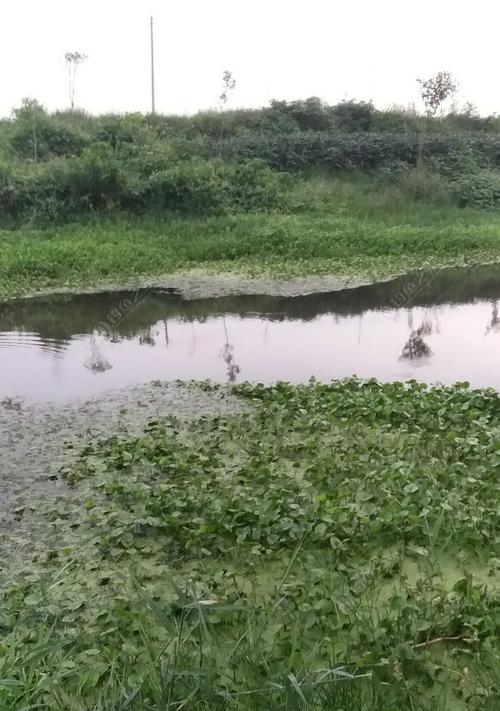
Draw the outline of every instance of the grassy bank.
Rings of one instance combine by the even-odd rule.
[[[369,103],[349,101],[331,107],[312,97],[304,101],[275,102],[265,109],[206,113],[191,117],[126,115],[92,117],[77,111],[49,114],[38,102],[26,99],[9,120],[0,121],[0,298],[46,290],[126,284],[183,270],[285,277],[324,274],[377,277],[414,268],[496,260],[500,254],[500,124],[497,117],[479,117],[469,109],[437,118],[406,111],[379,111]]]
[[[500,611],[498,492],[500,397],[492,391],[470,391],[464,386],[430,389],[418,384],[385,384],[349,380],[327,385],[261,387],[242,385],[233,390],[247,405],[239,414],[211,415],[187,421],[172,417],[151,422],[143,436],[133,440],[110,439],[85,449],[76,465],[62,474],[74,491],[73,500],[42,504],[55,536],[4,592],[0,608],[0,706],[15,711],[28,708],[94,710],[127,709],[300,709],[366,711],[480,710],[497,708],[500,698],[497,630]]]
[[[457,208],[449,204],[439,205],[430,201],[412,202],[393,189],[382,190],[375,185],[322,180],[308,182],[296,192],[295,209],[287,213],[247,214],[204,218],[156,217],[146,218],[120,217],[41,228],[23,228],[0,231],[0,299],[39,291],[68,288],[90,288],[105,285],[132,284],[148,278],[200,269],[208,273],[231,273],[260,276],[287,277],[325,274],[378,277],[416,268],[487,262],[500,259],[500,213]]]

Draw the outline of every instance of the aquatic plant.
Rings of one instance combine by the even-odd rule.
[[[259,386],[244,384],[232,388],[247,404],[240,414],[206,416],[186,421],[171,416],[151,422],[143,436],[133,439],[114,438],[88,446],[63,476],[74,492],[70,499],[44,504],[53,532],[52,541],[3,592],[0,700],[10,710],[37,704],[52,711],[64,708],[200,709],[297,709],[382,711],[467,708],[477,710],[498,704],[498,622],[500,613],[498,507],[500,397],[494,390],[472,391],[464,384],[431,388],[414,382],[386,384],[350,379],[329,384]]]

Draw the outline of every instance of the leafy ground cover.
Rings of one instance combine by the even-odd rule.
[[[500,259],[500,217],[493,212],[464,210],[426,205],[418,207],[408,205],[389,211],[387,194],[382,206],[362,209],[359,205],[362,195],[355,200],[341,193],[329,197],[329,207],[322,205],[287,214],[246,214],[206,218],[117,219],[34,229],[27,227],[13,231],[0,230],[0,298],[19,296],[38,291],[132,284],[143,279],[193,270],[217,274],[226,273],[272,277],[290,277],[328,274],[376,278],[417,268],[488,262]]]
[[[172,416],[151,421],[143,435],[132,440],[114,437],[85,448],[75,465],[61,473],[74,491],[74,498],[42,504],[53,533],[50,546],[42,546],[21,576],[4,587],[0,609],[0,706],[11,709],[264,709],[372,710],[495,709],[500,701],[498,631],[500,622],[499,545],[500,396],[493,390],[470,391],[466,384],[433,389],[415,382],[387,384],[351,379],[326,385],[237,385],[232,390],[248,404],[241,412],[186,420]]]

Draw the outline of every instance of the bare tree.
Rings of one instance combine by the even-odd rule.
[[[76,86],[77,68],[87,59],[87,55],[84,54],[77,51],[73,52],[66,52],[64,57],[68,73],[69,85],[69,97],[71,110],[73,111],[74,107],[74,101]]]

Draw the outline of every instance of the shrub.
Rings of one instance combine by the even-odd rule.
[[[298,100],[289,102],[272,100],[269,109],[264,109],[261,111],[271,119],[270,123],[279,126],[281,131],[299,130],[300,131],[326,131],[332,128],[332,115],[330,107],[322,102],[318,97],[310,97],[305,100]]]
[[[463,176],[454,182],[453,191],[457,201],[460,206],[468,206],[478,208],[490,208],[500,204],[500,173],[487,170],[483,170],[473,174]]]
[[[109,211],[116,209],[135,210],[159,209],[182,213],[217,214],[234,211],[252,211],[282,208],[286,203],[286,178],[258,161],[233,165],[218,161],[195,160],[170,165],[146,176],[123,166],[111,149],[105,150],[101,144],[92,149],[87,149],[79,158],[55,159],[46,163],[30,164],[21,170],[14,170],[8,165],[0,166],[0,210],[5,217],[15,218],[30,216],[42,220],[64,220],[86,212]]]
[[[15,111],[15,120],[11,122],[9,140],[10,144],[17,155],[24,159],[31,159],[46,160],[54,157],[78,155],[89,142],[89,137],[63,119],[58,117],[49,115],[37,101],[25,100],[22,107]]]
[[[80,154],[87,142],[84,136],[62,125],[58,125],[54,122],[46,122],[36,125],[36,155],[39,160],[47,160],[53,157],[72,156]],[[17,124],[10,138],[11,145],[16,153],[24,159],[32,159],[35,155],[35,139],[32,127],[25,124]]]
[[[450,202],[450,185],[448,179],[438,171],[429,166],[416,167],[405,163],[396,163],[379,171],[381,182],[391,186],[393,190],[415,202],[423,201]]]
[[[0,171],[0,209],[4,215],[15,218],[27,215],[38,218],[43,221],[67,219],[81,212],[111,209],[120,205],[126,188],[126,177],[115,162],[104,152],[89,148],[80,158],[57,158],[45,163],[31,164],[19,170]]]
[[[331,108],[331,112],[336,127],[343,131],[356,133],[362,131],[368,131],[372,128],[376,112],[372,102],[358,102],[350,100],[351,101],[344,101]]]
[[[154,145],[162,141],[156,128],[150,125],[148,117],[137,113],[131,113],[123,116],[111,114],[99,117],[95,124],[95,141],[102,143],[116,151],[122,152],[125,157],[131,155],[140,154],[145,147]]]
[[[207,214],[241,210],[246,211],[281,208],[286,204],[285,178],[259,161],[251,161],[235,165],[227,164],[221,161],[192,160],[193,161],[173,165],[169,168],[153,173],[146,182],[138,203],[145,208],[151,207],[185,213],[202,213]]]
[[[364,170],[371,170],[396,161],[415,163],[417,147],[416,140],[409,140],[405,134],[374,134],[368,133],[344,134],[311,131],[287,134],[269,135],[263,134],[229,139],[224,142],[222,152],[226,157],[238,160],[247,160],[253,158],[259,158],[275,169],[287,171],[296,171],[314,167],[332,170],[343,170],[357,168]]]

